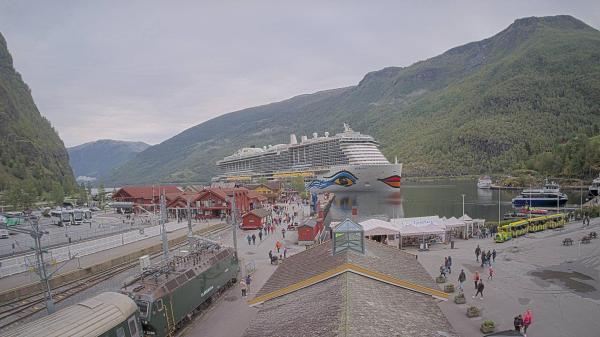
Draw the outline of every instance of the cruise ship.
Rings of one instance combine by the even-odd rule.
[[[395,190],[400,188],[402,164],[390,163],[378,149],[379,143],[371,136],[352,130],[345,122],[343,132],[331,136],[326,131],[323,136],[313,133],[312,138],[303,135],[299,142],[294,134],[290,135],[290,142],[286,144],[271,145],[260,148],[255,147],[239,149],[236,153],[216,162],[222,172],[220,176],[213,178],[213,181],[235,181],[246,182],[255,181],[261,178],[274,179],[283,179],[300,176],[304,178],[308,189],[312,192],[331,191],[364,191]]]

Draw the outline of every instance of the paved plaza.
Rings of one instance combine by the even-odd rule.
[[[439,305],[457,332],[464,337],[481,336],[479,328],[483,319],[491,319],[497,324],[497,331],[512,329],[514,317],[525,312],[529,307],[533,311],[534,321],[526,335],[530,337],[596,337],[600,328],[600,257],[600,239],[593,240],[588,244],[579,244],[578,240],[591,231],[600,231],[600,219],[593,219],[590,227],[583,228],[581,222],[572,222],[561,230],[550,230],[531,234],[500,244],[494,243],[491,238],[485,239],[458,240],[454,249],[450,249],[449,245],[436,245],[426,252],[410,251],[418,255],[419,260],[433,277],[439,276],[440,267],[444,262],[444,257],[452,256],[452,272],[447,280],[456,285],[461,268],[465,270],[467,277],[465,284],[466,304],[458,305],[450,300]],[[485,251],[495,249],[498,253],[493,268],[496,274],[492,280],[488,280],[488,267],[482,268],[476,260],[474,251],[478,244]],[[478,270],[482,276],[485,287],[483,300],[471,298],[475,291],[472,276]],[[482,317],[470,319],[466,315],[466,307],[474,304],[482,309]],[[571,246],[563,246],[561,241],[569,236],[575,243]]]

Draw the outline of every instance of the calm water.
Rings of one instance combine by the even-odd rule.
[[[412,217],[436,215],[450,217],[460,217],[462,213],[462,194],[465,195],[464,203],[465,213],[474,218],[481,218],[494,221],[498,221],[498,197],[499,191],[477,189],[476,180],[471,181],[459,180],[447,180],[432,182],[408,182],[403,184],[399,192],[387,193],[358,192],[354,193],[336,193],[336,197],[330,211],[328,218],[333,221],[338,221],[350,217],[353,205],[358,208],[359,218],[365,218],[381,216],[390,217]],[[501,191],[500,209],[502,215],[512,210],[511,199],[518,195],[520,191]],[[578,207],[580,200],[580,192],[566,192],[569,198],[567,207]]]

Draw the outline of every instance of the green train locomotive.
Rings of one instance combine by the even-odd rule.
[[[233,249],[223,246],[205,239],[184,256],[176,256],[160,266],[145,270],[141,275],[121,289],[122,293],[126,294],[135,301],[139,309],[140,319],[145,336],[170,336],[206,304],[210,302],[212,296],[235,284],[240,268]]]

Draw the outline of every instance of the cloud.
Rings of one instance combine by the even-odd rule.
[[[51,2],[15,1],[0,3],[0,30],[6,37],[17,68],[31,88],[39,109],[52,123],[69,146],[101,138],[135,140],[158,143],[192,126],[224,113],[288,98],[300,94],[356,84],[368,72],[388,66],[405,66],[436,55],[455,46],[488,37],[503,29],[520,16],[570,14],[597,28],[600,24],[600,3],[593,1],[571,2],[550,1],[458,2],[410,2],[384,1],[373,3],[353,1],[319,2],[315,1],[291,2],[269,1],[221,2],[106,1],[98,2],[55,1]]]

